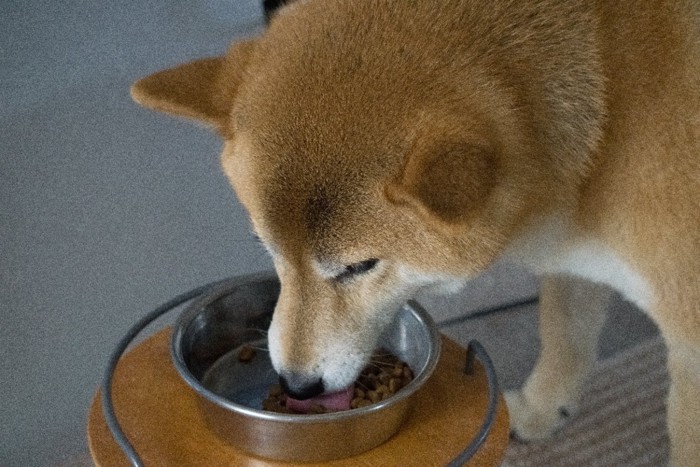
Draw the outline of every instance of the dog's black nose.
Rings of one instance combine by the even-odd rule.
[[[324,392],[324,388],[321,378],[311,377],[295,372],[283,372],[279,378],[280,384],[285,393],[294,398],[294,399],[303,400],[316,396]]]

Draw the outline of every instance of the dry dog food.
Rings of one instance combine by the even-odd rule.
[[[256,354],[256,350],[252,346],[244,345],[240,350],[238,354],[238,360],[243,363],[248,363],[252,361]]]
[[[363,370],[355,382],[349,408],[352,409],[364,407],[381,401],[390,397],[410,382],[414,377],[413,372],[407,364],[385,350],[375,352],[369,363]],[[273,385],[270,389],[268,396],[263,402],[262,406],[263,410],[280,413],[301,413],[286,406],[288,397],[278,385]],[[316,403],[311,403],[306,413],[313,414],[327,413],[334,411]]]

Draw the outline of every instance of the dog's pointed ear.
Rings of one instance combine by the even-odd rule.
[[[450,229],[458,228],[466,222],[479,210],[485,206],[496,183],[497,162],[493,150],[482,145],[467,143],[446,143],[420,148],[414,147],[408,156],[399,178],[386,185],[385,193],[390,202],[413,208],[431,224]]]
[[[136,82],[131,89],[132,98],[144,107],[178,116],[194,119],[205,123],[222,133],[226,132],[229,113],[245,72],[254,45],[254,41],[243,41],[234,44],[225,56],[201,59],[155,73]]]

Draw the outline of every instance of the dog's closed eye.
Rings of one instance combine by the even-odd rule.
[[[339,281],[343,281],[364,273],[369,271],[375,267],[379,260],[375,258],[372,258],[367,260],[345,266],[343,271],[339,274],[335,276],[335,280]]]

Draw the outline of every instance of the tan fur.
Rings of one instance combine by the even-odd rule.
[[[133,97],[145,106],[206,122],[225,138],[222,166],[274,260],[283,287],[270,332],[271,355],[276,369],[321,379],[328,390],[348,385],[365,362],[381,329],[403,301],[424,287],[448,288],[476,275],[502,254],[524,262],[543,275],[542,318],[543,347],[539,363],[521,392],[507,394],[513,427],[522,438],[538,438],[551,434],[572,409],[594,358],[608,284],[645,308],[659,325],[669,347],[669,368],[673,380],[668,401],[673,464],[692,465],[700,456],[700,286],[700,22],[697,5],[689,1],[468,1],[306,0],[283,9],[260,38],[233,45],[225,57],[207,59],[155,74],[134,84]],[[348,278],[345,267],[378,258],[373,269]]]

